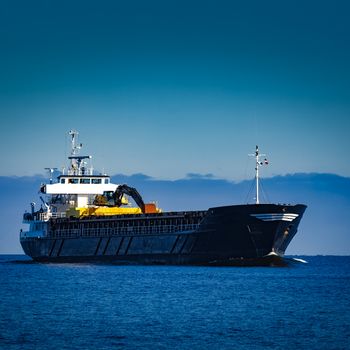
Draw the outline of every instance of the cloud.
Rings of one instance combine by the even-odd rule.
[[[131,182],[140,182],[146,181],[154,179],[153,178],[149,176],[142,173],[138,173],[130,175],[120,174],[116,174],[112,176],[111,177],[112,182],[118,183],[122,183],[126,182],[130,183]]]
[[[206,174],[192,173],[187,173],[186,176],[187,179],[215,179],[215,176],[211,173]]]

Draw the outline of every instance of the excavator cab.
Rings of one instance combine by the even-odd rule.
[[[99,206],[106,206],[110,207],[117,206],[114,193],[116,192],[112,191],[104,191],[102,195],[97,195],[95,196],[93,204]],[[123,205],[128,205],[129,203],[128,199],[126,196],[122,195],[121,200],[121,204],[118,206]]]
[[[141,196],[136,189],[128,186],[124,184],[125,185],[119,185],[115,191],[104,191],[102,195],[96,195],[93,204],[97,206],[120,207],[121,205],[125,205],[129,204],[128,198],[125,196],[131,196],[144,214],[145,210],[145,205],[143,200]]]

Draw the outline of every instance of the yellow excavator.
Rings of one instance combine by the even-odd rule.
[[[96,195],[93,202],[93,207],[81,208],[72,208],[67,211],[67,216],[81,217],[84,216],[107,216],[116,215],[135,214],[156,213],[160,213],[161,209],[157,207],[155,203],[145,203],[139,193],[136,189],[125,184],[118,186],[114,192],[112,191],[105,192],[101,195]],[[126,196],[129,196],[133,198],[138,207],[120,207],[123,205],[130,204]]]

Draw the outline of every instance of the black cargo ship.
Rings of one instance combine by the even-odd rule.
[[[24,222],[30,225],[29,231],[21,232],[20,239],[24,252],[38,262],[103,262],[121,264],[163,264],[186,265],[268,265],[282,263],[286,248],[297,232],[298,226],[305,210],[305,205],[260,204],[258,194],[258,169],[261,164],[258,146],[255,153],[256,161],[256,204],[234,205],[211,208],[205,211],[163,212],[153,203],[145,204],[136,189],[128,186],[111,184],[107,175],[94,175],[85,165],[90,156],[77,156],[77,150],[81,147],[76,145],[77,132],[71,130],[72,142],[71,165],[67,174],[60,175],[57,182],[41,186],[41,192],[49,197],[48,201],[43,200],[45,208],[36,211],[33,204],[31,213],[24,214]],[[132,197],[137,204],[137,208],[128,207],[128,197]]]

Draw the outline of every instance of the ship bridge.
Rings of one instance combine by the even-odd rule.
[[[62,175],[58,177],[58,183],[44,185],[45,189],[41,192],[48,194],[102,194],[107,191],[115,191],[118,186],[119,185],[110,183],[110,177],[105,175],[76,176],[66,175]]]
[[[58,177],[58,183],[44,185],[41,189],[41,192],[51,196],[61,195],[65,196],[70,195],[76,196],[76,205],[79,207],[86,207],[92,200],[96,195],[102,195],[106,192],[115,192],[119,185],[117,184],[110,183],[110,179],[109,176],[103,175],[75,176],[67,175],[62,175]]]

